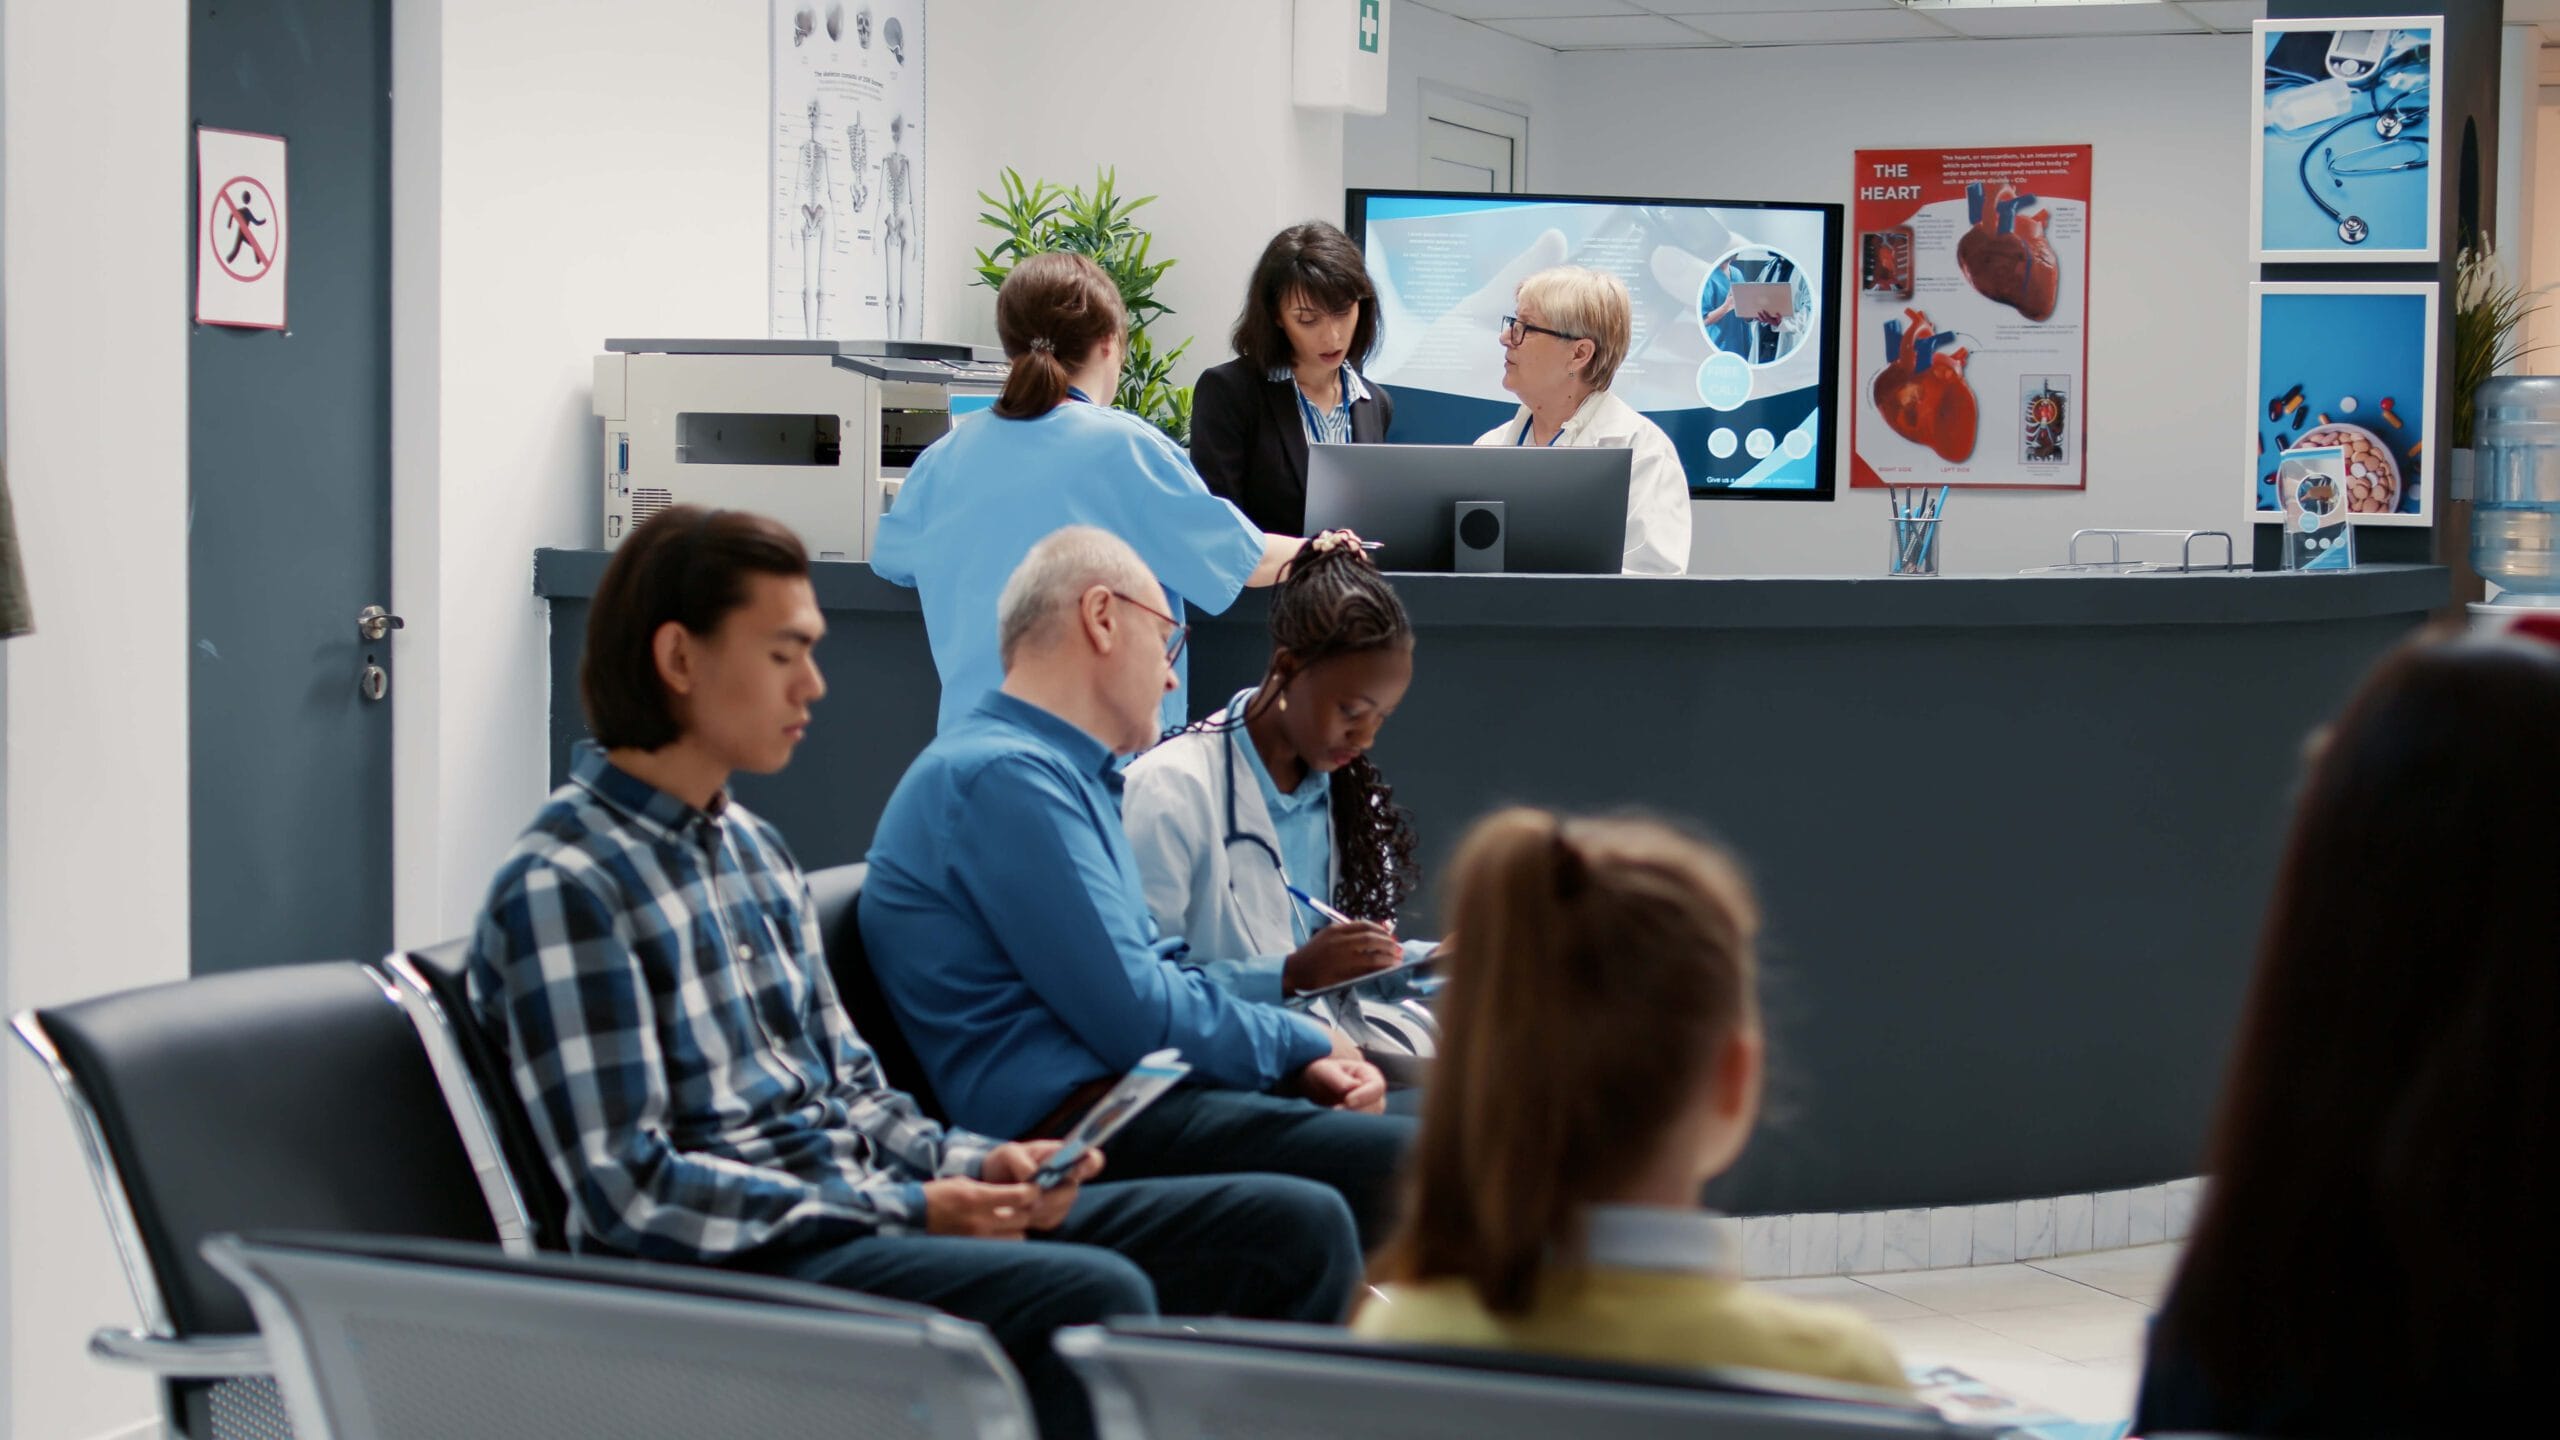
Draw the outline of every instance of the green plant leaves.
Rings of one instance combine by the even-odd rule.
[[[1189,442],[1192,388],[1171,384],[1171,372],[1191,341],[1186,339],[1159,357],[1146,327],[1174,310],[1155,297],[1156,287],[1177,261],[1152,258],[1152,236],[1130,217],[1157,197],[1125,198],[1118,192],[1115,169],[1098,169],[1091,191],[1045,181],[1028,182],[1009,166],[1002,171],[999,195],[980,191],[981,223],[1001,236],[993,246],[977,251],[977,284],[999,289],[1014,267],[1031,255],[1061,250],[1091,258],[1117,286],[1130,321],[1127,354],[1114,404],[1148,420],[1180,444]]]

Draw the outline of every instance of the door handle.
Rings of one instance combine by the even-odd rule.
[[[382,605],[370,605],[361,610],[358,617],[358,629],[360,637],[369,642],[382,642],[392,631],[405,628],[405,621],[399,616],[392,614]]]

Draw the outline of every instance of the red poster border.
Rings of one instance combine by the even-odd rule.
[[[2095,145],[2089,142],[2044,144],[2025,142],[2016,144],[1930,147],[1900,146],[1853,150],[1853,177],[1847,217],[1848,271],[1843,289],[1850,297],[1849,420],[1847,453],[1850,489],[1885,489],[1935,485],[1979,491],[2035,493],[2086,493],[2089,478],[2088,383],[2091,324],[2088,317],[2094,301],[2095,251]],[[2078,481],[2074,483],[2034,484],[1995,483],[1945,478],[1889,483],[1866,464],[1859,452],[1857,436],[1865,407],[1859,389],[1866,328],[1856,320],[1858,236],[1863,232],[1857,190],[1865,182],[1866,156],[1923,150],[1942,155],[2031,149],[2041,150],[2074,149],[2088,152],[2089,185],[2083,243],[2081,395],[2082,425]]]

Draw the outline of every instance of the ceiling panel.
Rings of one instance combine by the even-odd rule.
[[[1494,29],[1555,49],[1667,47],[1672,46],[1711,47],[1719,43],[1696,31],[1655,14],[1575,18],[1531,18],[1490,22]]]
[[[1694,28],[1737,45],[1782,45],[1828,43],[1849,43],[1953,38],[1948,30],[1917,13],[1896,8],[1887,10],[1833,11],[1788,10],[1756,13],[1684,14],[1673,17]]]
[[[1645,8],[1661,14],[1679,16],[1846,11],[1850,10],[1893,11],[1900,9],[1898,0],[1807,0],[1803,3],[1789,4],[1782,0],[1640,0]]]
[[[2264,17],[2266,10],[2265,0],[2180,0],[2180,7],[2195,17],[2219,30],[2245,32],[2253,21]]]
[[[1642,7],[1627,0],[1429,0],[1428,8],[1461,18],[1482,21],[1494,21],[1530,17],[1561,17],[1609,15],[1633,15],[1643,13]]]
[[[2204,24],[2171,6],[2155,3],[2117,4],[2009,5],[1987,8],[1930,9],[1928,16],[1963,34],[1980,38],[2009,38],[2180,33],[2202,33]]]

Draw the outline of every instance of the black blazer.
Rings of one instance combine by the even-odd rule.
[[[1232,501],[1265,532],[1287,535],[1304,534],[1308,449],[1293,380],[1272,381],[1241,358],[1205,370],[1196,382],[1190,454],[1209,490]],[[1392,423],[1393,403],[1387,390],[1363,376],[1372,398],[1351,404],[1353,443],[1382,443]]]

